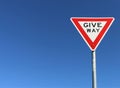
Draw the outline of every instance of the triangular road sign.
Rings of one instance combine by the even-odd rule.
[[[103,38],[111,25],[114,20],[114,18],[112,17],[71,17],[71,20],[74,25],[78,31],[81,35],[82,37],[85,41],[91,50],[94,51],[96,49],[100,42]]]

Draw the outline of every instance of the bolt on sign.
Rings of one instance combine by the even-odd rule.
[[[80,34],[87,44],[92,51],[96,50],[97,47],[107,32],[111,25],[114,20],[114,18],[112,17],[71,17],[71,20],[74,25]]]

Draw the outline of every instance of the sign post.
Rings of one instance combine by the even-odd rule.
[[[95,51],[101,41],[107,32],[114,20],[114,18],[112,17],[71,17],[71,20],[74,25],[82,37],[89,47],[92,52],[92,88],[97,88],[97,82],[96,67],[96,53]]]
[[[96,68],[96,52],[94,51],[92,51],[92,88],[97,88],[97,81]]]

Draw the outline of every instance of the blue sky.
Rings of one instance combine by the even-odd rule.
[[[0,0],[0,88],[91,88],[92,84],[91,83],[91,52],[90,50],[71,22],[70,17],[111,17],[115,17],[115,20],[111,27],[97,49],[96,53],[97,55],[97,70],[98,88],[119,88],[120,86],[120,56],[120,43],[119,39],[120,35],[120,18],[119,14],[120,2],[119,0],[77,0]]]

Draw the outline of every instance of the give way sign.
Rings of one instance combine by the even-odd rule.
[[[114,18],[112,17],[71,17],[71,20],[74,25],[84,40],[92,51],[95,51],[100,42],[103,38],[110,27],[112,23],[114,20]]]

